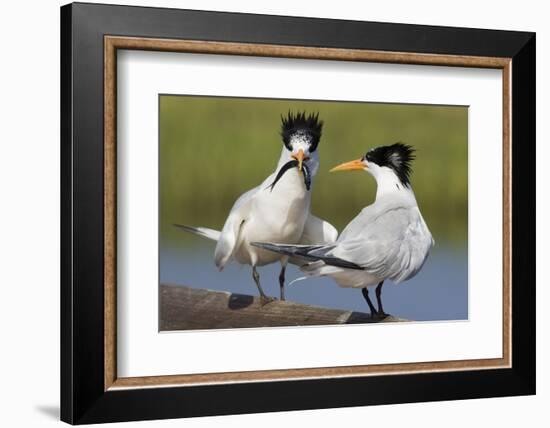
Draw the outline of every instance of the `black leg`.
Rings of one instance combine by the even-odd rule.
[[[282,265],[279,277],[280,293],[280,299],[281,301],[285,300],[285,292],[284,288],[285,284],[285,279],[286,265]]]
[[[377,315],[377,312],[369,296],[367,287],[363,287],[361,291],[369,307],[371,313],[371,317],[373,317]]]
[[[384,281],[382,281],[377,285],[376,290],[376,294],[378,309],[378,315],[381,316],[385,316],[388,315],[384,312],[382,302],[381,296],[382,292],[382,288]]]
[[[258,272],[257,271],[255,266],[253,266],[252,269],[252,275],[256,285],[262,298],[267,298],[267,297],[262,288],[260,284],[260,277]]]
[[[260,294],[260,298],[262,306],[274,300],[273,298],[267,296],[264,292],[260,284],[260,277],[258,272],[257,271],[255,266],[253,266],[252,271],[253,278],[255,282]]]

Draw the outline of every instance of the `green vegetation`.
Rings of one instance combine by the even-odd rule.
[[[340,230],[365,206],[374,200],[375,180],[364,172],[329,174],[328,170],[336,164],[362,156],[369,148],[401,141],[417,148],[417,158],[413,164],[412,184],[422,212],[437,242],[463,247],[467,241],[468,185],[468,109],[463,107],[337,102],[299,101],[176,96],[160,96],[160,225],[161,239],[170,241],[176,236],[180,239],[182,234],[170,225],[175,222],[221,229],[228,212],[238,196],[258,184],[274,170],[281,151],[282,143],[279,136],[280,116],[290,110],[318,111],[325,124],[320,146],[321,168],[314,182],[312,212],[328,220]]]

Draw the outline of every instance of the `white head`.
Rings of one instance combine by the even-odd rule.
[[[333,171],[365,170],[371,174],[376,180],[379,187],[389,187],[397,189],[410,189],[411,162],[414,158],[414,147],[400,143],[396,143],[392,145],[377,147],[369,150],[362,158],[341,164],[330,170]]]
[[[281,135],[284,144],[283,151],[279,164],[279,171],[276,179],[272,186],[273,187],[284,174],[288,170],[295,167],[303,174],[305,187],[309,190],[311,185],[311,179],[317,172],[319,165],[319,158],[317,149],[319,144],[322,132],[323,122],[319,120],[318,113],[306,115],[305,111],[294,114],[290,112],[286,117],[282,116]]]

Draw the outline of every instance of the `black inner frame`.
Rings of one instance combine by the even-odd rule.
[[[350,21],[76,3],[62,6],[61,14],[61,420],[75,424],[276,411],[535,394],[535,33]],[[104,391],[103,192],[103,38],[110,35],[362,49],[441,54],[506,57],[512,59],[512,162],[513,166],[512,201],[512,368],[504,369],[288,381]]]

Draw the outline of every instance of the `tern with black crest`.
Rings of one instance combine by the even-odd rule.
[[[314,178],[319,168],[319,146],[323,124],[317,114],[290,113],[282,118],[281,137],[283,143],[282,152],[275,171],[271,174],[258,186],[241,195],[234,204],[221,231],[200,227],[175,225],[185,230],[217,242],[214,257],[215,264],[220,271],[232,260],[252,267],[252,275],[263,301],[270,301],[261,285],[257,267],[277,262],[282,263],[279,279],[281,301],[285,299],[284,292],[285,272],[289,256],[252,246],[250,242],[261,241],[285,243],[315,244],[333,242],[337,236],[337,231],[332,225],[310,214],[311,192]],[[261,152],[262,148],[260,141],[257,150]]]
[[[336,166],[330,171],[348,171],[355,170],[368,171],[375,179],[378,186],[374,203],[364,208],[346,227],[335,242],[321,245],[291,245],[264,241],[252,243],[258,247],[303,260],[301,270],[308,276],[327,276],[332,278],[342,287],[360,288],[373,316],[382,317],[386,315],[383,308],[381,296],[382,287],[385,280],[400,283],[415,276],[424,265],[434,241],[419,209],[410,181],[411,163],[414,158],[414,151],[412,147],[401,143],[379,147],[369,150],[362,158]],[[367,287],[376,285],[377,308],[372,304]]]

